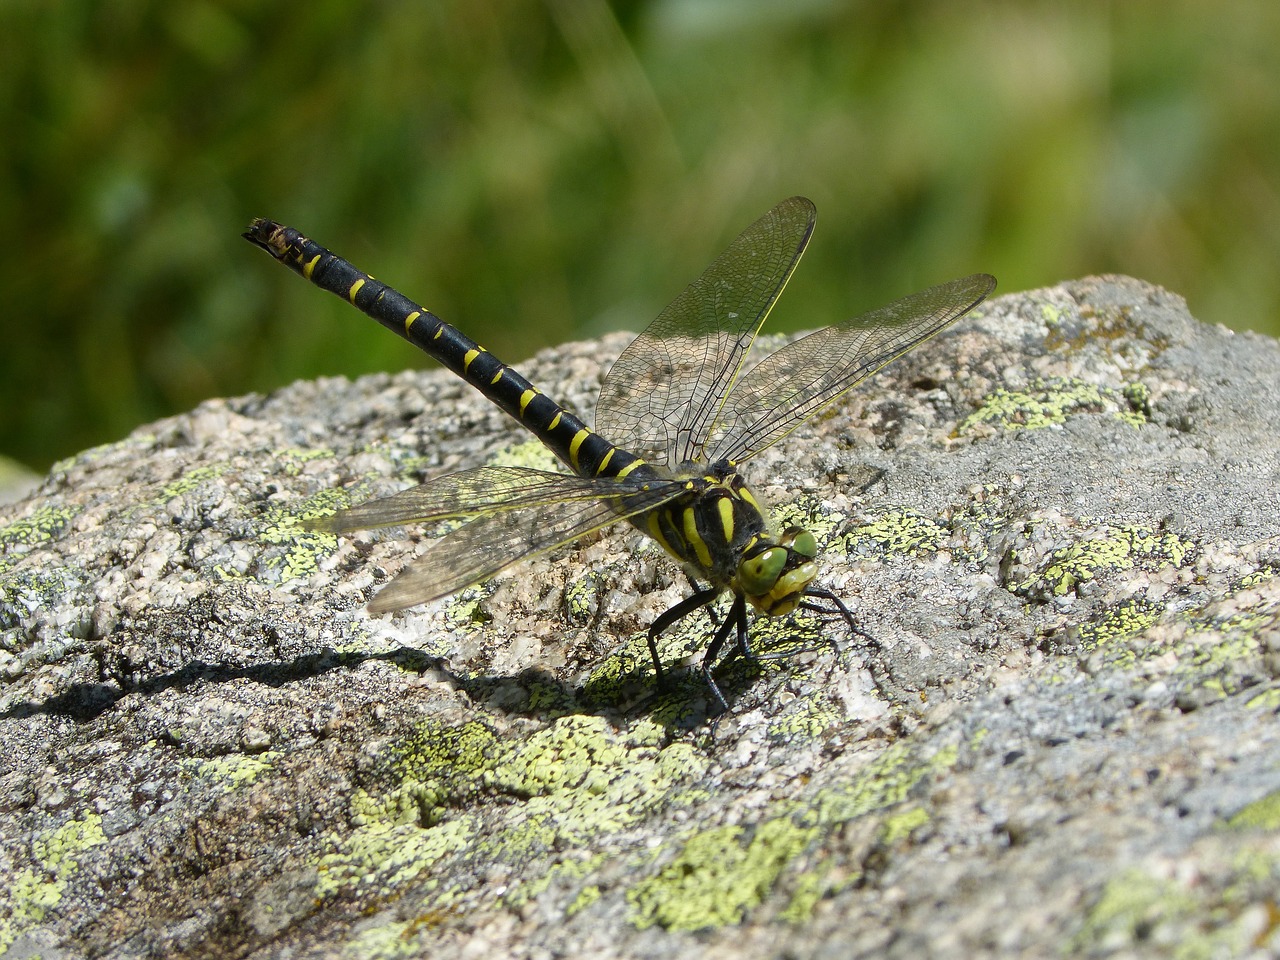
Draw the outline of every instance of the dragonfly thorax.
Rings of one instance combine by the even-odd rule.
[[[763,508],[731,463],[719,462],[699,473],[691,471],[692,463],[674,475],[687,486],[684,495],[631,521],[659,542],[692,576],[743,597],[761,612],[771,615],[789,614],[800,602],[805,590],[818,573],[816,540],[812,534],[798,527],[788,528],[779,537],[771,531]]]

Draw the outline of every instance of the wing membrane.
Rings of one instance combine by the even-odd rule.
[[[995,287],[995,278],[985,274],[977,274],[923,290],[879,309],[820,330],[786,346],[761,362],[741,381],[726,400],[721,417],[706,445],[707,459],[740,462],[769,447],[862,380],[948,326],[981,302]]]
[[[698,279],[688,286],[619,357],[606,377],[597,407],[596,429],[610,440],[656,464],[673,465],[702,457],[702,445],[761,325],[791,275],[808,242],[816,214],[811,202],[799,196],[783,201],[741,233]]]
[[[308,523],[308,527],[335,533],[413,523],[433,522],[525,508],[543,504],[561,504],[620,496],[628,492],[619,482],[609,479],[586,478],[512,466],[483,466],[441,476],[387,497],[369,501]]]
[[[576,497],[541,503],[522,510],[507,509],[478,517],[438,539],[428,551],[379,592],[367,607],[372,615],[397,610],[446,596],[465,586],[483,580],[517,562],[548,551],[615,522],[652,509],[683,494],[685,487],[677,481],[658,481],[601,498],[599,489],[595,498],[578,503]]]

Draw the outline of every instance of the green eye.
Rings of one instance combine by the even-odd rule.
[[[818,551],[818,545],[815,536],[807,530],[799,528],[792,528],[793,537],[790,545],[793,551],[808,558],[816,558]]]
[[[740,564],[738,572],[740,586],[747,595],[760,595],[768,592],[776,582],[787,561],[787,548],[774,546],[746,559]]]

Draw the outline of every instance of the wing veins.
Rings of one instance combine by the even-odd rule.
[[[812,202],[799,196],[783,201],[741,233],[713,263],[670,304],[620,356],[606,377],[597,406],[596,429],[620,446],[656,464],[673,465],[700,457],[703,445],[739,375],[743,361],[760,328],[796,266],[812,233],[815,214]]]
[[[866,378],[956,321],[987,297],[996,284],[993,277],[977,274],[927,289],[870,312],[817,331],[790,344],[764,359],[742,379],[726,401],[725,417],[707,444],[709,458],[741,462],[772,445]]]
[[[626,495],[631,492],[625,485],[611,478],[586,478],[522,467],[489,465],[444,475],[386,497],[374,499],[340,511],[334,515],[307,522],[307,528],[336,533],[414,523],[432,523],[465,517],[520,509],[544,503],[560,504]]]
[[[438,539],[423,557],[417,559],[377,594],[367,608],[374,614],[405,608],[449,595],[463,587],[491,577],[512,564],[551,551],[586,534],[661,506],[685,492],[685,485],[677,481],[666,481],[637,488],[609,499],[596,498],[582,510],[564,510],[564,501],[542,503],[522,511],[508,510],[478,517]]]

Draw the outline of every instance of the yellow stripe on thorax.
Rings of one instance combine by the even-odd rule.
[[[659,515],[659,511],[652,511],[647,518],[647,525],[650,536],[662,546],[667,552],[673,556],[677,555],[675,551],[662,532]]]
[[[722,496],[717,499],[717,509],[725,544],[730,544],[733,538],[734,524],[733,506],[731,498],[727,496]]]
[[[711,567],[711,555],[707,545],[697,530],[695,509],[687,506],[682,512],[682,523],[685,539],[693,548],[699,561],[705,569]]]

